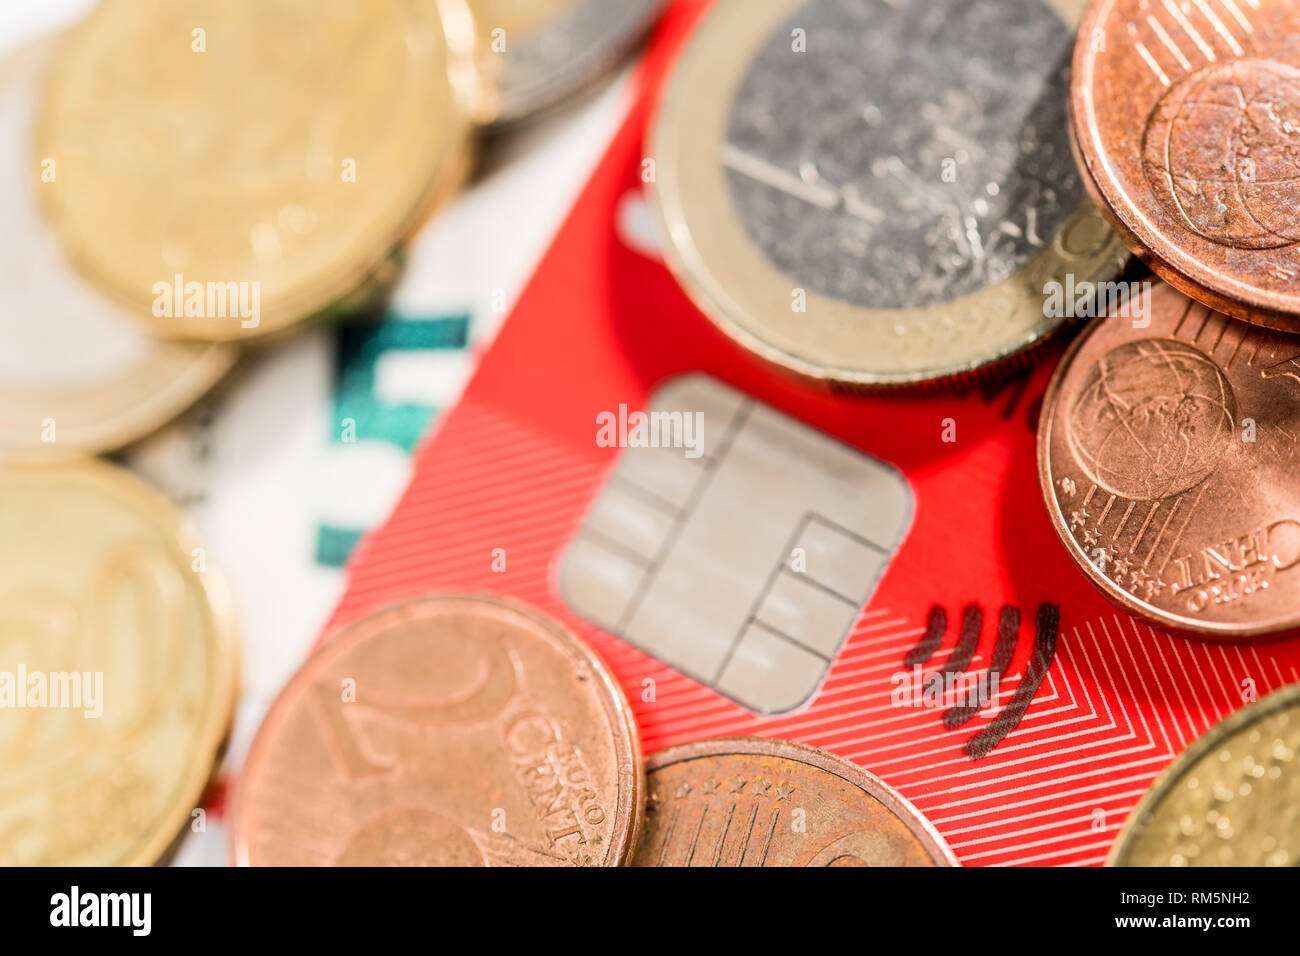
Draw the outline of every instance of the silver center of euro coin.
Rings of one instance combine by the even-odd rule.
[[[723,157],[734,206],[750,238],[798,286],[859,307],[889,309],[925,307],[947,302],[1007,279],[1049,244],[1084,196],[1069,147],[1066,112],[1072,31],[1042,0],[809,0],[776,32],[753,61],[732,105]]]

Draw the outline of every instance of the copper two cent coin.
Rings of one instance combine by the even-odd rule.
[[[1091,191],[1132,248],[1173,285],[1218,310],[1270,327],[1300,329],[1300,41],[1300,3],[1282,0],[1095,0],[1082,21],[1075,51],[1071,101],[1073,139]]]
[[[625,699],[603,664],[561,625],[529,609],[491,597],[435,596],[384,609],[343,630],[308,660],[273,705],[250,750],[234,799],[231,852],[239,865],[618,865],[628,863],[637,846],[643,814],[643,771],[636,732]]]
[[[795,743],[761,738],[720,738],[673,747],[648,757],[646,832],[636,866],[958,866],[955,855],[930,824],[903,797],[860,767],[833,754]]]
[[[1076,341],[1060,365],[1046,395],[1038,446],[1040,480],[1052,521],[1076,562],[1102,590],[1129,610],[1170,628],[1191,631],[1230,641],[1300,627],[1300,487],[1295,478],[1300,429],[1300,337],[1254,327],[1215,312],[1160,283],[1151,290],[1138,318],[1096,320]]]

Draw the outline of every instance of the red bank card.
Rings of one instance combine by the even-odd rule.
[[[1131,809],[1158,773],[1206,728],[1248,701],[1300,678],[1300,640],[1227,646],[1161,633],[1108,603],[1073,564],[1049,522],[1038,485],[1035,428],[1049,367],[996,390],[957,397],[837,397],[773,371],[732,344],[695,309],[656,255],[644,229],[643,136],[656,88],[702,6],[687,2],[674,8],[651,46],[631,113],[460,401],[418,451],[414,479],[387,525],[363,542],[330,630],[396,600],[436,591],[461,590],[509,595],[565,622],[608,662],[632,703],[646,752],[707,736],[760,735],[800,740],[855,760],[903,793],[931,820],[965,864],[1099,864]],[[635,412],[660,407],[707,415],[696,452],[635,447]],[[926,692],[935,673],[984,678],[989,704]]]

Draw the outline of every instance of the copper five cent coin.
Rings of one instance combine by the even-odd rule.
[[[382,610],[341,631],[310,658],[274,703],[251,748],[234,797],[231,847],[236,863],[258,865],[618,865],[629,862],[638,842],[643,812],[643,772],[637,737],[625,699],[603,664],[561,625],[529,609],[493,597],[432,596]]]
[[[646,831],[636,866],[958,866],[955,855],[931,825],[903,797],[860,767],[838,756],[800,744],[761,738],[720,738],[672,747],[648,757]]]
[[[1300,42],[1300,6],[1293,0],[1095,0],[1082,22],[1077,42],[1070,100],[1074,141],[1090,188],[1132,248],[1166,279],[1189,294],[1223,312],[1273,327],[1300,329]]]
[[[1058,368],[1046,394],[1038,441],[1040,481],[1054,526],[1077,563],[1105,593],[1131,611],[1170,628],[1193,631],[1230,641],[1300,626],[1300,488],[1294,473],[1300,436],[1300,337],[1265,330],[1218,314],[1162,283],[1151,289],[1139,319],[1098,319],[1079,337]]]
[[[1300,685],[1293,685],[1246,706],[1219,723],[1192,744],[1157,780],[1132,813],[1107,859],[1108,866],[1300,866]]]

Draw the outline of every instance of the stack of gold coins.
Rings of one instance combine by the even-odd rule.
[[[243,353],[316,323],[366,317],[384,302],[400,273],[407,241],[468,179],[478,130],[504,128],[570,98],[616,64],[648,31],[662,0],[474,0],[102,0],[81,24],[10,55],[0,66],[0,208],[5,214],[5,304],[0,310],[7,347],[0,353],[0,653],[0,864],[151,864],[166,860],[179,835],[202,824],[201,800],[232,725],[237,683],[236,638],[230,599],[203,547],[173,506],[129,473],[91,457],[118,452],[161,428],[225,380]]]
[[[390,285],[403,242],[460,183],[468,169],[472,74],[456,67],[473,52],[468,15],[442,21],[439,3],[173,2],[104,1],[78,27],[13,55],[0,70],[4,201],[11,216],[7,330],[22,346],[0,376],[0,534],[7,546],[0,567],[0,739],[6,759],[0,772],[0,854],[10,863],[157,863],[201,814],[200,801],[232,722],[237,672],[233,616],[219,574],[176,510],[156,493],[115,466],[76,459],[118,449],[161,427],[219,382],[234,365],[240,346],[361,307]]]
[[[366,4],[296,0],[103,0],[82,24],[13,56],[0,68],[5,208],[10,213],[6,329],[23,347],[0,359],[0,458],[25,460],[114,451],[154,431],[212,388],[234,365],[239,349],[311,324],[360,314],[382,301],[398,276],[405,245],[422,223],[462,185],[471,169],[475,129],[511,125],[553,106],[591,83],[644,35],[663,2],[643,0],[597,3],[562,0],[386,0]]]

